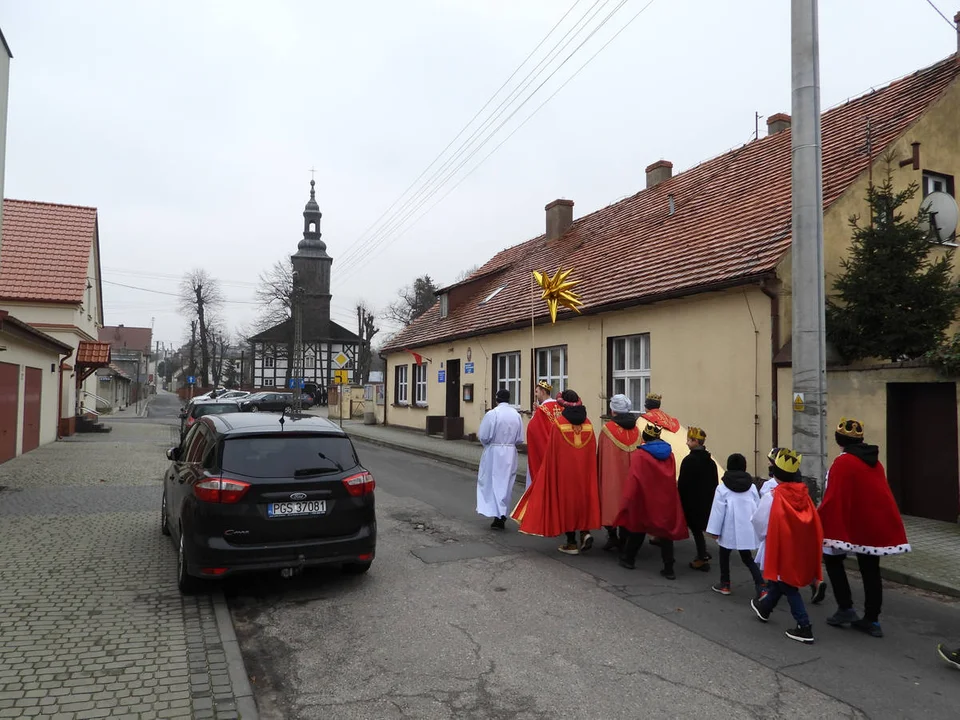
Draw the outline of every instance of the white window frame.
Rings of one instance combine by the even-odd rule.
[[[506,284],[505,284],[498,287],[494,290],[486,297],[477,304],[484,305],[492,300],[502,291],[506,288]]]
[[[427,381],[428,373],[427,364],[413,365],[414,402],[419,407],[427,407]]]
[[[275,358],[272,356],[264,356],[264,368],[275,368]]]
[[[521,395],[522,381],[521,353],[517,351],[512,352],[494,354],[494,394],[501,389],[508,389],[511,395],[511,403],[513,407],[518,408]]]
[[[405,364],[396,366],[395,372],[396,384],[396,405],[409,405],[409,366]]]
[[[934,192],[942,192],[951,194],[951,187],[953,184],[951,176],[930,171],[923,171],[922,178],[923,187],[922,188],[922,196],[925,197]],[[940,187],[936,187],[939,183]]]
[[[631,398],[634,414],[640,414],[643,410],[643,404],[651,386],[651,371],[650,366],[651,348],[649,332],[631,335],[614,337],[610,339],[611,394],[624,394]],[[640,360],[639,365],[634,365],[633,360],[629,351],[631,342],[638,338],[640,342]],[[640,389],[637,397],[630,392],[631,381],[640,381]],[[619,358],[622,362],[623,367],[617,367]],[[618,345],[622,349],[618,358]]]
[[[448,293],[442,293],[439,298],[439,310],[441,318],[445,318],[448,316],[449,308],[449,302]]]
[[[534,356],[535,368],[534,381],[547,380],[553,388],[554,395],[558,394],[567,388],[568,376],[567,345],[537,348]],[[559,368],[552,368],[552,355],[555,350],[560,350]],[[541,356],[545,359],[546,370],[541,370]]]

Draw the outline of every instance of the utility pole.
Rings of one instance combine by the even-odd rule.
[[[821,493],[826,472],[826,411],[827,405],[823,228],[822,163],[820,104],[818,0],[791,0],[792,72],[792,307],[793,449],[803,455],[801,470],[804,479]]]
[[[293,413],[298,416],[302,413],[302,401],[300,384],[304,374],[304,353],[302,335],[302,304],[301,299],[302,291],[299,285],[298,273],[294,270],[293,274],[292,303],[292,317],[294,334],[292,368],[291,372],[294,396],[293,401]]]

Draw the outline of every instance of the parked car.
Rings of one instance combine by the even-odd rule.
[[[309,566],[340,563],[346,573],[361,574],[370,569],[376,549],[375,480],[362,466],[348,436],[330,421],[314,416],[288,420],[265,415],[226,414],[204,416],[194,424],[180,446],[166,451],[171,464],[164,477],[161,513],[161,531],[172,538],[178,553],[177,576],[179,589],[186,594],[199,590],[204,579],[215,579],[254,571],[281,570],[286,576]]]
[[[263,392],[254,394],[240,400],[239,404],[241,412],[278,411],[291,411],[293,407],[293,396],[291,393]]]
[[[218,398],[216,399],[225,400],[229,399],[233,400],[237,400],[248,397],[251,393],[247,391],[237,390],[229,390],[218,396]]]
[[[300,399],[302,408],[307,409],[311,408],[315,403],[314,396],[309,393],[305,392],[301,394]]]
[[[181,441],[194,423],[201,417],[214,414],[235,413],[240,411],[237,402],[231,400],[223,401],[219,400],[200,400],[192,403],[180,413],[181,424],[180,435]]]

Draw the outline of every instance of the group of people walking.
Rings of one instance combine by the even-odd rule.
[[[688,563],[693,571],[710,572],[712,559],[704,536],[711,536],[718,544],[719,580],[711,589],[722,595],[731,595],[730,560],[736,552],[754,580],[750,606],[760,621],[767,622],[780,599],[785,596],[795,623],[785,635],[801,643],[814,643],[812,626],[800,588],[809,588],[812,603],[823,602],[828,589],[823,567],[837,603],[837,611],[825,621],[831,626],[849,626],[874,637],[882,637],[880,558],[910,551],[905,530],[875,445],[866,444],[862,422],[843,418],[834,433],[841,451],[828,472],[821,504],[815,505],[800,474],[802,456],[789,448],[773,448],[768,455],[769,477],[759,484],[747,470],[746,457],[736,452],[727,458],[723,475],[706,447],[707,432],[700,427],[687,428],[688,453],[682,460],[678,475],[672,446],[660,437],[664,429],[677,433],[681,424],[661,409],[662,397],[650,393],[638,418],[625,394],[609,400],[610,419],[596,432],[577,393],[567,388],[554,399],[550,384],[543,380],[537,384],[535,408],[524,437],[523,423],[506,390],[497,392],[497,406],[484,416],[478,437],[484,448],[478,477],[477,512],[493,519],[491,527],[504,530],[509,513],[523,534],[565,538],[558,551],[574,556],[593,548],[593,530],[603,527],[607,534],[604,550],[617,552],[621,567],[634,570],[638,552],[647,539],[659,547],[664,579],[676,579],[675,542],[693,536],[696,556]],[[516,446],[527,442],[527,488],[511,513],[508,507],[517,470]],[[843,562],[850,553],[856,556],[863,583],[863,613],[857,612]],[[943,659],[960,667],[960,652],[939,647]]]

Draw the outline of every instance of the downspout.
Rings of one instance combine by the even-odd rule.
[[[58,365],[58,406],[56,422],[56,439],[60,441],[63,437],[61,430],[62,416],[63,394],[64,363],[72,354],[72,349],[62,357]]]
[[[771,290],[763,281],[759,287],[766,296],[770,298],[771,306],[771,366],[772,436],[772,447],[779,447],[779,434],[778,430],[779,418],[778,385],[778,375],[777,368],[773,361],[780,348],[780,312],[779,293],[775,290]]]
[[[386,358],[382,352],[378,353],[378,355],[383,362],[384,366],[384,426],[388,426],[387,417],[387,409],[389,405],[387,398],[388,394],[387,389],[388,363]],[[377,401],[374,397],[374,403]]]

